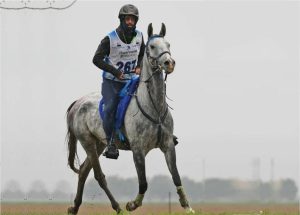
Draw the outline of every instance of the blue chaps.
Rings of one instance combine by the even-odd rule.
[[[101,93],[103,97],[105,106],[104,111],[103,127],[106,134],[106,139],[107,137],[108,141],[110,140],[113,134],[115,119],[117,108],[120,100],[119,95],[120,92],[126,84],[126,83],[119,82],[103,78],[102,87]]]

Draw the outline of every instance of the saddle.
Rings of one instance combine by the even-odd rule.
[[[117,108],[115,119],[114,128],[116,133],[119,138],[120,141],[124,143],[128,143],[127,139],[121,130],[122,126],[123,128],[124,120],[127,109],[132,97],[137,89],[140,80],[139,76],[134,76],[131,80],[130,79],[119,93],[120,101]],[[99,104],[99,112],[102,119],[104,118],[105,112],[105,104],[103,98],[102,98]]]

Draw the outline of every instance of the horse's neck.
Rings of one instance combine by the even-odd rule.
[[[165,89],[165,85],[162,72],[158,74],[153,75],[153,72],[145,56],[143,62],[143,67],[141,73],[141,80],[137,94],[142,102],[143,106],[147,106],[147,109],[152,109],[153,113],[159,111],[162,115],[166,107]],[[146,80],[149,80],[148,83],[145,83]],[[157,111],[154,109],[157,108]],[[153,101],[154,105],[152,103]]]

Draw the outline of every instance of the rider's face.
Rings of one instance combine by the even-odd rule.
[[[133,27],[134,26],[136,21],[135,17],[131,15],[127,15],[126,17],[125,15],[125,24],[130,27]]]

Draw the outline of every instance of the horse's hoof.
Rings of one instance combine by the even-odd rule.
[[[191,207],[187,207],[189,208],[186,208],[186,214],[195,214],[195,212]]]
[[[78,211],[79,210],[74,207],[69,207],[68,210],[68,214],[72,215],[76,215]]]
[[[128,211],[132,211],[136,209],[136,208],[140,206],[136,204],[135,201],[131,201],[127,203],[126,206],[126,210]]]
[[[117,214],[120,215],[124,215],[124,211],[121,209],[117,211]]]

